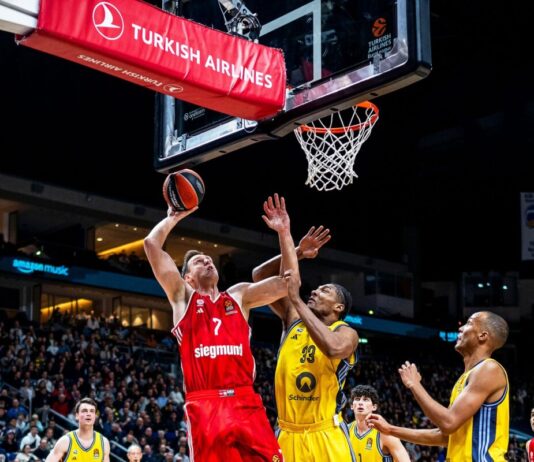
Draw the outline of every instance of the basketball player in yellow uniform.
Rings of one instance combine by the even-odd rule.
[[[94,400],[90,398],[83,398],[75,405],[75,416],[79,426],[77,430],[68,433],[59,439],[50,453],[47,457],[46,462],[110,462],[110,444],[107,438],[94,430],[94,426],[96,417],[96,404]]]
[[[367,424],[366,417],[377,410],[379,400],[377,391],[374,387],[367,385],[359,385],[351,391],[351,405],[355,416],[355,420],[349,427],[350,439],[357,462],[411,462],[408,453],[398,438],[390,435],[382,435],[374,428],[370,428]]]
[[[399,370],[403,383],[412,393],[426,415],[438,428],[426,430],[409,429],[390,425],[380,416],[373,414],[369,416],[367,420],[370,426],[378,429],[381,433],[393,435],[403,440],[418,444],[442,446],[447,447],[447,462],[487,461],[504,462],[509,440],[509,386],[507,374],[503,366],[491,358],[493,352],[504,345],[508,336],[508,325],[503,318],[489,311],[474,313],[460,329],[455,349],[463,356],[465,370],[456,383],[452,391],[449,407],[444,407],[431,398],[421,383],[421,377],[415,365],[407,362]]]
[[[307,305],[299,297],[300,278],[298,263],[298,258],[315,258],[319,249],[330,239],[329,230],[311,228],[287,261],[281,262],[281,256],[275,257],[254,270],[253,279],[257,281],[282,272],[292,290],[292,298],[285,297],[271,305],[274,312],[282,319],[284,331],[278,356],[275,377],[275,395],[278,414],[278,440],[286,462],[345,461],[349,462],[354,459],[349,440],[348,429],[341,416],[340,412],[347,400],[342,391],[346,375],[355,363],[355,351],[358,344],[358,334],[348,324],[341,320],[351,307],[352,300],[349,291],[337,284],[324,284],[313,291]]]

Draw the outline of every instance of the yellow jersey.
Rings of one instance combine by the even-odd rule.
[[[509,433],[509,383],[505,369],[497,362],[504,372],[506,377],[506,387],[501,398],[493,403],[484,403],[475,415],[469,419],[455,432],[449,436],[447,452],[447,462],[481,462],[485,461],[504,462],[508,447]],[[456,400],[467,384],[472,371],[485,361],[496,361],[490,358],[480,362],[471,369],[463,373],[456,383],[451,393],[450,406]]]
[[[358,432],[356,421],[355,421],[349,426],[350,440],[357,462],[393,462],[393,458],[389,455],[384,454],[381,447],[380,438],[380,433],[375,429],[369,429],[361,435]]]
[[[72,431],[67,434],[69,440],[69,444],[67,452],[63,462],[102,462],[104,457],[104,437],[99,433],[95,431],[93,433],[93,443],[88,447],[84,447],[78,437],[76,431]]]
[[[341,422],[340,412],[347,400],[342,390],[348,372],[354,366],[356,359],[353,352],[348,359],[332,359],[324,355],[312,339],[305,325],[301,320],[297,320],[289,326],[282,340],[278,355],[275,377],[275,396],[279,420],[289,423],[298,424],[312,424],[327,420],[337,419]],[[332,332],[342,326],[349,326],[343,321],[337,321],[328,327]]]

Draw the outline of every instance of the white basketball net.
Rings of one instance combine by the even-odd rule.
[[[345,186],[352,183],[354,178],[358,177],[354,170],[355,159],[362,145],[369,137],[379,114],[378,108],[372,102],[362,102],[352,107],[348,114],[335,113],[299,127],[294,130],[296,136],[307,157],[308,165],[308,177],[305,184],[320,191],[340,190]]]

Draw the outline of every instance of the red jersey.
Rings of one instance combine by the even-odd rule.
[[[534,438],[528,441],[526,445],[526,448],[528,456],[528,462],[534,462]]]
[[[250,347],[250,327],[245,319],[241,308],[236,301],[225,292],[220,293],[216,300],[212,301],[208,295],[201,295],[196,291],[192,294],[184,314],[172,330],[178,341],[184,380],[184,390],[188,392],[217,389],[231,389],[244,386],[252,386],[255,378],[255,362]]]

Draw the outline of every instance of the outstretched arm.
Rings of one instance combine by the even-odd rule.
[[[175,212],[169,207],[166,218],[159,222],[151,231],[144,240],[144,249],[152,269],[156,278],[165,292],[172,306],[176,318],[176,305],[185,299],[185,295],[186,285],[180,274],[176,265],[172,258],[163,248],[165,242],[168,236],[177,223],[197,209],[196,208],[183,212]]]
[[[342,326],[335,331],[331,331],[310,309],[302,300],[299,293],[300,283],[300,276],[298,272],[286,271],[284,276],[288,284],[288,294],[291,304],[296,310],[300,318],[306,326],[310,335],[321,351],[330,358],[346,359],[355,351],[359,341],[357,332],[353,329],[347,326]]]
[[[325,229],[322,225],[317,228],[312,227],[308,230],[307,234],[303,236],[296,248],[297,259],[299,260],[307,258],[311,259],[317,256],[320,248],[326,244],[331,238],[329,229]],[[283,275],[282,262],[282,256],[278,255],[254,268],[252,275],[253,281],[257,282],[269,277],[276,275]],[[288,326],[297,316],[296,311],[291,309],[291,305],[287,296],[275,301],[270,304],[271,309],[283,320],[285,326]]]
[[[372,428],[376,428],[382,435],[390,435],[404,441],[429,446],[436,446],[447,447],[448,443],[448,436],[442,433],[439,428],[429,429],[415,429],[395,426],[390,424],[381,416],[377,414],[370,414],[366,419],[368,426]]]
[[[294,268],[298,266],[293,240],[290,231],[290,220],[287,212],[284,198],[275,193],[274,197],[269,197],[264,203],[264,214],[262,218],[269,227],[278,233],[281,251],[281,255],[282,265]],[[243,294],[243,301],[242,305],[244,309],[251,308],[257,306],[258,298],[260,298],[266,303],[271,303],[278,299],[287,296],[287,286],[284,285],[284,281],[279,276],[269,278],[260,282],[247,286]],[[266,299],[265,294],[270,297],[269,301],[265,302]],[[280,287],[283,287],[283,292],[279,292]]]
[[[295,248],[298,260],[315,258],[318,254],[319,250],[331,239],[330,230],[324,228],[322,225],[317,228],[313,226],[309,229],[306,235],[302,237],[298,246]],[[276,275],[283,275],[284,271],[281,268],[281,255],[278,255],[261,264],[253,269],[252,276],[254,282]]]
[[[499,400],[507,385],[506,377],[501,367],[495,361],[487,361],[477,367],[470,375],[468,383],[449,408],[443,406],[431,397],[421,383],[421,376],[417,370],[416,365],[406,361],[399,370],[403,383],[412,393],[425,414],[444,434],[449,435],[458,430],[468,419],[474,415],[489,398],[496,397],[493,401]]]

